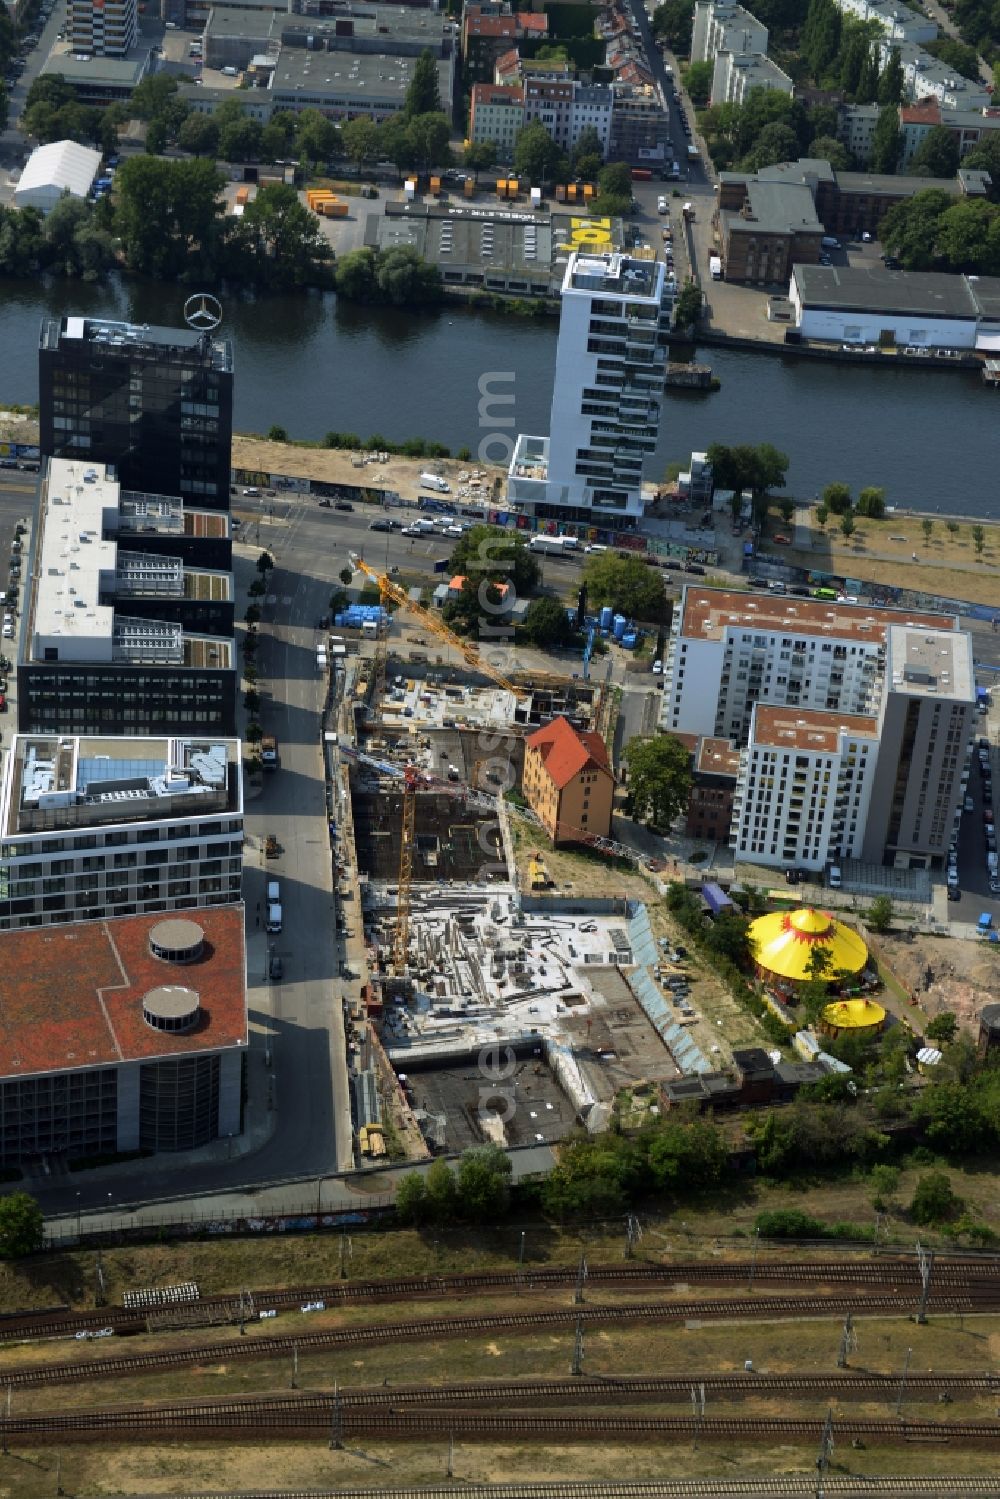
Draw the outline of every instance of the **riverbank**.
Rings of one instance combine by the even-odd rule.
[[[882,349],[869,353],[862,347],[855,349],[843,345],[785,342],[783,338],[756,338],[746,335],[734,335],[717,328],[703,326],[698,329],[697,343],[703,347],[717,347],[778,356],[789,359],[816,360],[837,364],[864,365],[869,368],[914,370],[924,372],[945,370],[962,373],[982,373],[987,356],[968,352],[954,358],[932,354],[908,355],[896,348]],[[686,337],[675,342],[690,344],[690,338]]]

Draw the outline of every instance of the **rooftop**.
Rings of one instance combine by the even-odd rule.
[[[384,101],[402,106],[418,60],[417,56],[400,56],[387,53],[319,52],[296,48],[283,48],[275,66],[271,94],[301,94],[307,97],[317,96]],[[441,98],[448,99],[451,91],[451,62],[445,59],[436,61]],[[386,45],[391,44],[391,37],[385,37]]]
[[[836,175],[837,184],[842,193],[875,196],[902,197],[929,190],[943,191],[954,197],[960,189],[954,178],[943,179],[905,175],[883,175],[860,172],[838,171]]]
[[[966,277],[943,273],[887,270],[883,267],[855,267],[794,265],[793,275],[803,307],[828,307],[849,311],[926,315],[944,319],[976,319],[978,308]]]
[[[836,753],[843,737],[849,735],[878,739],[878,723],[876,718],[865,715],[838,714],[834,712],[765,705],[759,702],[754,706],[751,739],[752,744],[824,754]]]
[[[576,730],[565,717],[559,716],[530,735],[526,741],[526,748],[537,751],[550,778],[560,791],[584,770],[599,770],[611,776],[606,745],[597,732]]]
[[[695,770],[701,774],[714,774],[727,777],[734,777],[738,774],[740,762],[740,749],[729,740],[707,736],[700,740],[695,760]]]
[[[577,290],[606,292],[623,296],[651,298],[659,300],[663,277],[663,263],[650,260],[642,260],[622,254],[588,254],[579,252],[570,256],[563,284],[563,292]]]
[[[770,631],[868,641],[880,645],[885,645],[889,628],[896,624],[948,631],[957,629],[955,618],[937,614],[879,608],[874,606],[839,604],[833,601],[815,600],[686,585],[681,610],[680,636],[684,639],[721,640],[730,628],[756,628]]]
[[[761,181],[751,178],[747,184],[747,202],[738,213],[728,213],[726,223],[731,232],[754,234],[762,231],[776,233],[810,233],[822,236],[823,226],[816,213],[813,197],[809,187],[803,183]]]
[[[17,196],[39,187],[54,186],[80,197],[86,197],[99,170],[101,161],[101,151],[83,146],[71,140],[61,140],[37,147],[30,155],[16,187]]]
[[[443,271],[472,267],[481,272],[513,272],[535,277],[549,286],[561,235],[560,224],[565,223],[569,235],[568,217],[537,215],[527,207],[523,209],[462,204],[444,206],[418,203],[388,202],[383,218],[368,221],[381,249],[400,244],[412,244],[423,258],[438,265]]]
[[[4,974],[3,1003],[0,1007],[0,1076],[6,1077],[151,1059],[247,1044],[243,907],[230,906],[195,909],[170,926],[200,927],[204,941],[194,961],[178,963],[153,955],[149,936],[164,920],[163,914],[0,932],[0,965]],[[193,991],[198,1000],[198,1019],[188,1031],[161,1031],[144,1018],[144,999],[161,989]]]
[[[523,103],[524,93],[523,86],[518,84],[511,85],[484,83],[474,83],[472,90],[473,107],[492,104],[519,105]]]
[[[4,760],[3,781],[0,796],[0,830],[6,838],[40,831],[195,816],[205,811],[240,811],[239,742],[159,738],[89,738],[16,735]]]
[[[146,324],[138,325],[110,319],[67,315],[60,318],[43,319],[39,345],[42,351],[64,349],[71,339],[100,346],[102,352],[115,355],[128,353],[129,357],[144,357],[163,362],[199,363],[204,367],[231,372],[233,365],[232,345],[228,339],[212,339],[187,327],[173,328]]]
[[[117,58],[73,53],[71,42],[56,45],[41,69],[41,75],[61,74],[71,84],[85,83],[134,87],[142,80],[148,64],[148,49],[143,49],[140,56]]]
[[[887,673],[892,689],[913,696],[931,696],[974,703],[976,694],[971,635],[963,632],[937,631],[894,625],[889,629],[887,663]]]

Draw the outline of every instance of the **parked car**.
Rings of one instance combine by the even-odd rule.
[[[343,500],[339,500],[335,502],[333,507],[339,511],[348,512],[353,512],[354,507],[350,502]]]
[[[283,965],[282,958],[277,954],[272,954],[269,965],[269,975],[272,980],[280,980],[283,976]]]
[[[791,539],[786,535],[779,533],[774,536],[773,540],[775,544],[782,545],[791,545],[792,543]]]

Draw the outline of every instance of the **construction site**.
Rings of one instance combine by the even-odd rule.
[[[453,1152],[488,1140],[504,1146],[554,1142],[580,1126],[597,1133],[607,1127],[617,1097],[636,1093],[718,1065],[723,1049],[714,1035],[694,1036],[700,1022],[679,957],[652,929],[645,901],[614,894],[603,879],[601,896],[580,896],[548,877],[549,838],[521,791],[526,736],[558,715],[587,732],[607,733],[607,692],[586,680],[502,674],[433,615],[404,596],[397,614],[387,610],[378,636],[349,643],[338,715],[337,750],[359,893],[365,969],[355,1031],[365,1081],[355,1090],[359,1128],[377,1131],[388,1119],[405,1155]],[[439,661],[410,661],[403,622],[451,648]],[[580,836],[596,864],[628,853],[607,839]],[[533,845],[526,867],[515,855],[525,836]],[[382,578],[383,597],[393,600],[391,580]]]

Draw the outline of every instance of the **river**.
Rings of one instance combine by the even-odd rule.
[[[339,304],[332,294],[224,298],[226,329],[235,347],[237,430],[265,432],[273,423],[285,427],[291,437],[318,438],[331,429],[394,439],[422,436],[475,450],[496,425],[479,426],[480,381],[483,376],[512,376],[509,384],[494,379],[493,391],[513,390],[515,431],[547,432],[556,343],[556,323],[451,309],[414,313]],[[789,455],[788,489],[807,497],[832,480],[885,487],[890,504],[943,512],[995,516],[1000,453],[1000,396],[971,373],[876,369],[709,348],[702,356],[722,382],[719,393],[671,392],[666,395],[659,442],[646,476],[658,479],[667,465],[711,444],[770,441]],[[0,280],[0,403],[36,402],[38,328],[42,316],[72,312],[167,324],[179,324],[185,289],[113,279],[109,284]],[[487,456],[500,461],[503,445],[495,444]]]

